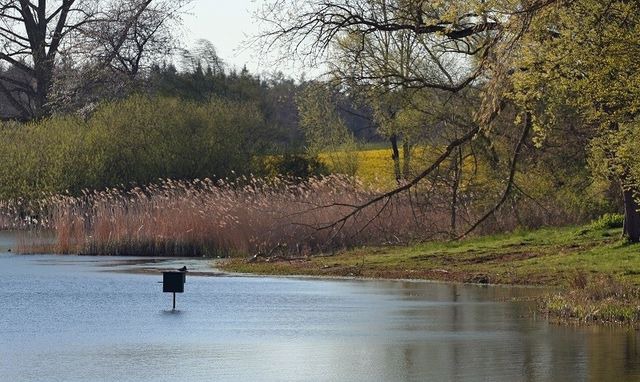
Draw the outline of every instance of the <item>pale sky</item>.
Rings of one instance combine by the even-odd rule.
[[[273,67],[263,57],[257,58],[255,50],[246,49],[244,42],[259,32],[260,28],[257,21],[253,18],[253,14],[262,7],[263,0],[234,0],[230,1],[218,0],[193,0],[191,4],[187,9],[188,14],[183,16],[184,34],[185,38],[183,43],[188,47],[195,41],[202,38],[209,40],[214,44],[220,57],[230,66],[239,69],[246,65],[250,72],[259,74],[273,72],[280,70],[286,74],[297,77],[303,72],[314,72],[300,68],[293,68],[289,66]]]

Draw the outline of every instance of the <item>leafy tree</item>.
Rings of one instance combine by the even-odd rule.
[[[355,175],[358,165],[357,146],[354,138],[336,109],[331,92],[324,83],[309,83],[298,97],[297,101],[300,119],[300,127],[304,132],[307,151],[313,158],[324,152],[328,156],[331,162],[331,166],[334,171],[351,175]]]
[[[438,151],[417,175],[390,191],[357,206],[335,223],[339,224],[355,216],[364,209],[380,203],[386,203],[396,195],[416,187],[422,180],[433,175],[463,147],[484,136],[504,108],[506,89],[499,80],[509,75],[508,70],[502,70],[504,57],[509,55],[522,37],[536,13],[553,5],[557,1],[549,0],[504,1],[499,0],[439,1],[405,0],[314,0],[310,1],[286,0],[268,2],[261,17],[267,22],[268,28],[260,37],[270,51],[276,46],[280,47],[282,57],[296,57],[310,64],[328,63],[341,69],[331,71],[341,84],[350,87],[357,85],[376,90],[380,94],[386,94],[395,89],[436,90],[455,95],[471,87],[481,88],[482,101],[466,121],[456,124],[455,134],[449,134],[451,140],[441,143]],[[478,221],[470,225],[469,232],[494,213],[508,198],[512,191],[517,168],[531,130],[532,118],[524,118],[520,132],[510,148],[507,180],[494,205],[481,215]],[[459,64],[450,66],[447,61]]]
[[[639,147],[640,129],[640,64],[637,59],[640,54],[639,34],[640,30],[640,6],[637,2],[615,1],[578,0],[559,4],[543,11],[535,18],[530,31],[522,42],[514,66],[521,69],[514,74],[515,89],[514,98],[535,117],[534,126],[541,141],[550,129],[558,127],[558,115],[567,107],[577,110],[585,128],[595,128],[594,138],[591,142],[591,167],[595,172],[617,182],[622,189],[625,211],[624,235],[634,242],[640,241],[640,217],[638,201],[640,197]]]
[[[382,28],[371,30],[354,28],[341,35],[335,44],[329,64],[332,76],[360,95],[373,109],[379,132],[390,141],[395,174],[398,181],[411,179],[411,153],[418,137],[438,124],[430,111],[434,109],[434,105],[424,107],[424,101],[431,102],[436,101],[435,90],[447,90],[455,93],[467,85],[475,76],[474,70],[464,66],[466,59],[451,53],[453,46],[447,47],[431,34],[400,28]],[[411,13],[406,13],[399,8],[402,4],[391,1],[364,1],[375,13],[377,19],[390,23],[399,18],[411,17]],[[425,14],[445,9],[446,5],[428,5],[416,2],[417,9]],[[401,167],[399,144],[401,140],[403,165]]]

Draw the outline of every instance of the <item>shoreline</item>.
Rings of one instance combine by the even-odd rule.
[[[276,277],[302,279],[420,282],[527,288],[534,288],[548,291],[539,301],[539,310],[551,318],[556,318],[565,323],[607,323],[640,325],[640,245],[622,241],[620,228],[590,224],[588,225],[541,229],[534,231],[519,231],[497,235],[476,237],[454,242],[430,242],[391,246],[361,247],[317,255],[299,254],[292,258],[286,255],[220,258],[206,257],[189,258],[177,256],[168,257],[120,256],[113,258],[113,265],[132,265],[127,269],[115,269],[121,271],[140,273],[160,273],[163,268],[187,265],[193,276],[230,277]]]
[[[538,299],[538,311],[551,320],[567,324],[640,326],[640,245],[626,243],[620,239],[620,228],[586,226],[567,227],[474,238],[458,242],[434,242],[403,246],[365,247],[341,251],[329,256],[311,256],[288,259],[284,257],[247,259],[241,258],[227,259],[218,265],[222,271],[265,276],[318,278],[438,282],[476,285],[535,288],[548,291]]]
[[[604,300],[589,301],[589,297],[573,298],[574,293],[592,293],[594,292],[583,292],[594,287],[590,285],[577,289],[564,289],[558,286],[545,285],[473,283],[461,281],[434,279],[404,278],[393,278],[350,276],[299,274],[280,274],[235,272],[226,270],[223,264],[221,277],[263,277],[285,279],[326,281],[399,282],[408,282],[413,283],[458,285],[493,288],[500,288],[538,290],[538,295],[513,299],[508,301],[529,301],[535,303],[535,308],[531,312],[531,318],[541,315],[550,323],[557,325],[584,327],[616,327],[640,330],[640,304],[633,304],[630,308],[627,301],[623,301],[620,296],[610,297]],[[619,289],[619,284],[605,285],[605,288]],[[630,293],[622,291],[622,298],[627,297]]]
[[[225,259],[189,258],[191,269],[190,275],[194,277],[266,278],[319,281],[370,282],[393,282],[427,284],[462,285],[476,287],[532,290],[538,292],[534,295],[504,300],[514,302],[518,301],[535,303],[535,308],[531,312],[532,317],[540,315],[553,324],[590,327],[626,327],[640,330],[640,304],[630,307],[628,303],[614,297],[609,297],[604,301],[587,302],[583,296],[576,299],[575,293],[583,294],[594,287],[586,285],[579,289],[565,289],[552,285],[538,285],[495,283],[477,283],[445,279],[407,278],[370,277],[358,275],[344,275],[290,273],[240,272],[228,269],[243,263],[247,264],[246,260],[236,258]],[[164,270],[173,268],[184,263],[185,258],[146,258],[126,259],[109,256],[96,256],[113,262],[105,264],[102,272],[147,275],[159,275]],[[620,292],[620,284],[607,283],[597,286],[597,293],[613,288],[616,292]],[[640,299],[640,291],[636,286],[630,293],[628,289],[622,291],[623,297],[634,294]],[[16,256],[14,253],[6,253],[2,255]],[[52,254],[46,254],[40,256],[61,256]],[[601,278],[595,282],[602,282]]]
[[[403,282],[434,284],[459,285],[485,287],[502,288],[543,289],[547,289],[552,287],[541,285],[507,284],[477,283],[460,281],[434,279],[412,278],[393,278],[375,277],[351,276],[329,275],[297,274],[279,274],[257,273],[252,273],[229,271],[222,270],[225,268],[213,268],[220,272],[221,277],[253,277],[257,278],[264,277],[283,279],[314,280],[322,281],[325,280],[348,281],[365,281],[369,282],[376,281]]]
[[[189,275],[199,277],[242,277],[259,278],[263,277],[289,279],[309,280],[364,281],[384,281],[458,285],[481,286],[507,288],[540,289],[546,289],[551,287],[542,285],[506,284],[478,283],[449,280],[414,278],[392,278],[353,276],[327,275],[297,274],[268,274],[228,271],[218,265],[235,260],[226,258],[212,259],[197,257],[186,258],[178,257],[151,257],[129,256],[97,255],[73,254],[31,253],[19,253],[9,252],[0,254],[1,255],[34,257],[42,256],[84,257],[97,258],[111,260],[115,263],[138,263],[142,265],[154,262],[160,263],[169,262],[175,262],[182,263],[182,259],[194,262],[205,262],[210,263],[209,271],[195,270],[189,270]],[[172,268],[156,267],[151,267],[116,269],[105,269],[104,272],[143,274],[160,274],[163,270]],[[125,266],[127,264],[113,264],[112,267]]]

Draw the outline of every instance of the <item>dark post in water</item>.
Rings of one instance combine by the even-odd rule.
[[[184,293],[184,284],[186,281],[186,267],[184,267],[178,271],[173,271],[163,272],[163,293],[173,293],[173,311],[176,307],[176,300],[175,293]]]

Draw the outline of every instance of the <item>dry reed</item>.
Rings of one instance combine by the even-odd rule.
[[[49,197],[39,216],[38,227],[53,229],[56,239],[52,251],[59,253],[78,253],[96,255],[215,256],[226,256],[234,254],[290,255],[304,255],[363,244],[382,244],[386,242],[406,242],[418,237],[424,229],[412,216],[409,198],[401,195],[387,205],[376,205],[359,212],[342,224],[334,224],[353,210],[352,206],[362,203],[374,195],[353,178],[333,175],[300,182],[282,178],[271,179],[241,178],[234,182],[205,180],[184,181],[164,180],[159,183],[126,191],[120,189],[86,192],[77,197],[58,195]]]
[[[354,207],[368,201],[380,192],[365,187],[356,179],[338,174],[305,180],[281,178],[268,179],[241,177],[234,181],[224,180],[196,179],[192,181],[163,180],[159,183],[127,190],[116,188],[99,191],[84,191],[80,196],[52,195],[30,203],[20,200],[0,203],[0,228],[37,231],[18,248],[24,252],[76,253],[93,255],[192,256],[226,256],[237,254],[265,256],[300,256],[362,245],[399,244],[428,239],[456,237],[451,230],[451,211],[447,194],[433,184],[394,196],[355,213],[348,219],[340,220],[354,211]],[[508,230],[522,225],[522,219],[513,219],[514,212],[521,208],[505,206],[480,227],[481,234]],[[486,207],[482,206],[476,212],[464,206],[473,204],[460,197],[456,213],[459,223],[458,232],[475,220]],[[540,213],[526,213],[525,220],[536,222]],[[41,241],[32,238],[45,237]]]

